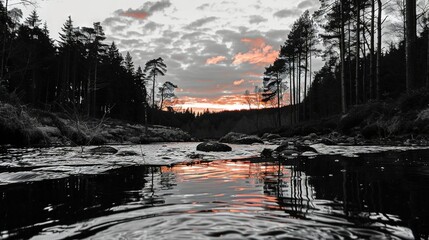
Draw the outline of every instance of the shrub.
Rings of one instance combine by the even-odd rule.
[[[416,90],[409,93],[404,94],[400,97],[398,101],[400,108],[401,112],[407,112],[411,110],[415,110],[420,109],[427,108],[429,104],[429,89],[425,88],[421,88],[423,89]]]

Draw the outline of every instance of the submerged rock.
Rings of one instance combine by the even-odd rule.
[[[203,143],[198,144],[196,149],[199,151],[212,152],[223,152],[232,151],[232,148],[229,146],[225,144],[217,142],[203,142]]]
[[[115,155],[120,156],[138,156],[139,154],[137,152],[129,150],[124,150],[119,152]]]
[[[223,143],[242,144],[248,144],[259,143],[263,144],[264,142],[258,136],[252,135],[248,135],[240,133],[230,132],[219,140],[219,141]]]
[[[267,140],[272,140],[281,138],[282,137],[278,134],[264,133],[262,137],[262,139]]]
[[[262,144],[264,143],[259,137],[255,136],[246,136],[236,140],[237,141],[233,143],[240,144],[251,144],[258,143]]]
[[[243,137],[248,136],[245,134],[233,132],[231,132],[227,134],[219,140],[219,142],[226,143],[232,143]]]
[[[96,147],[89,150],[90,153],[95,154],[115,154],[119,151],[117,149],[109,146],[99,146],[101,147]]]
[[[271,149],[266,148],[264,149],[263,149],[261,153],[261,157],[266,158],[271,158],[272,156],[273,150]]]
[[[314,155],[309,153],[314,153],[314,154],[318,153],[317,150],[312,147],[308,146],[297,141],[295,142],[285,142],[279,146],[273,151],[271,153],[271,157],[277,158],[278,157],[285,157],[285,158],[298,156],[301,155]],[[262,152],[261,157],[263,153],[267,155],[268,151]]]

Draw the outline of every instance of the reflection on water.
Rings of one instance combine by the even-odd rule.
[[[319,239],[355,238],[385,238],[396,239],[429,238],[429,182],[428,151],[413,151],[415,152],[378,154],[349,159],[330,156],[274,162],[246,161],[219,161],[159,167],[146,166],[125,168],[94,176],[84,176],[19,184],[0,186],[0,238],[71,239],[81,238],[102,239],[146,239],[209,238],[213,237],[259,239],[274,237],[280,238]]]

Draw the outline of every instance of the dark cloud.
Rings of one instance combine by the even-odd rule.
[[[140,40],[136,39],[124,39],[120,41],[120,45],[121,44],[125,46],[127,46],[127,48],[133,48],[140,45]]]
[[[305,9],[313,6],[314,5],[316,4],[313,1],[309,0],[305,0],[301,2],[300,2],[297,7],[301,9]]]
[[[266,38],[269,40],[278,42],[279,41],[285,41],[287,38],[288,33],[289,35],[289,30],[270,30],[265,33]]]
[[[267,20],[267,19],[258,15],[253,15],[248,18],[250,18],[249,21],[250,24],[258,24],[264,22],[268,21]]]
[[[144,9],[148,8],[148,12],[153,13],[158,11],[162,11],[167,8],[171,6],[171,2],[168,0],[161,0],[163,1],[155,2],[147,2],[143,5],[143,9]]]
[[[195,31],[193,32],[184,34],[181,38],[181,39],[186,40],[194,41],[199,40],[200,37],[204,35],[204,33],[203,32],[199,32]]]
[[[155,31],[157,29],[162,27],[164,25],[160,24],[154,22],[150,22],[146,24],[143,28],[144,30],[151,31]]]
[[[125,34],[129,37],[136,37],[138,38],[144,36],[143,34],[136,31],[129,31]]]
[[[296,17],[300,15],[301,13],[301,11],[297,9],[285,9],[275,12],[273,16],[280,18]]]
[[[300,9],[303,10],[309,10],[310,12],[315,11],[319,8],[320,4],[319,0],[305,0],[301,2],[296,6]]]
[[[156,12],[162,11],[167,8],[171,6],[171,2],[168,0],[160,0],[162,1],[154,2],[146,2],[143,6],[138,9],[132,9],[124,10],[120,9],[114,12],[119,16],[124,16],[140,20],[142,20],[146,19],[151,15]]]
[[[202,52],[203,55],[212,56],[226,56],[228,53],[228,49],[226,45],[222,43],[218,43],[214,41],[210,40],[201,41],[203,42],[201,43],[204,44],[204,49]]]
[[[195,21],[191,23],[184,28],[188,29],[193,29],[198,28],[204,25],[217,19],[217,17],[205,17],[207,18],[202,18]]]
[[[206,9],[211,5],[207,3],[205,4],[203,4],[197,7],[196,9],[199,10],[205,10]]]

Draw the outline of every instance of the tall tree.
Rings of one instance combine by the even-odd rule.
[[[264,82],[264,90],[262,102],[267,102],[274,99],[278,100],[277,101],[277,107],[278,111],[277,113],[278,127],[281,127],[281,112],[282,84],[282,80],[281,75],[285,70],[285,61],[282,59],[277,59],[273,64],[266,68],[264,79],[263,84]]]
[[[380,94],[381,64],[382,44],[382,10],[383,6],[381,0],[377,0],[378,13],[377,20],[377,53],[376,72],[376,99],[379,100],[380,98]]]
[[[167,71],[167,67],[164,61],[160,56],[159,58],[150,60],[146,64],[144,72],[146,73],[146,76],[152,80],[152,107],[154,108],[156,107],[155,102],[155,97],[156,77],[159,76],[164,76]]]
[[[416,83],[415,67],[416,59],[416,36],[417,38],[416,29],[416,0],[406,0],[406,87],[408,92],[415,89],[417,84]]]
[[[360,103],[360,83],[359,85],[360,80],[360,76],[359,72],[360,66],[360,48],[361,42],[360,38],[361,34],[360,28],[361,30],[361,1],[359,0],[355,0],[356,12],[356,38],[355,67],[355,103],[358,104]]]

